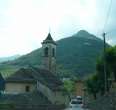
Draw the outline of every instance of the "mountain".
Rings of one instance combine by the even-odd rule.
[[[20,57],[20,55],[13,55],[15,56],[5,57],[0,57],[0,64],[2,62],[11,61],[16,59]]]
[[[98,57],[99,56],[100,56],[103,50],[103,41],[95,36],[89,33],[84,30],[82,30],[77,33],[73,35],[70,37],[65,38],[60,40],[56,42],[57,44],[57,69],[60,76],[71,77],[73,76],[77,76],[81,78],[93,73],[95,70],[96,61]],[[35,50],[28,54],[20,57],[21,58],[15,59],[17,60],[5,62],[0,65],[0,70],[5,74],[3,67],[4,68],[8,70],[5,72],[9,73],[8,69],[9,70],[10,68],[12,73],[12,69],[16,69],[15,70],[23,66],[27,66],[30,64],[36,66],[40,65],[41,63],[42,58],[41,57],[41,48]]]

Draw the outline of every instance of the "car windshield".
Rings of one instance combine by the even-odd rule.
[[[71,104],[82,104],[82,101],[71,101]]]
[[[82,100],[82,98],[80,97],[78,97],[77,100]]]
[[[77,100],[78,104],[82,104],[82,101],[78,101]]]
[[[71,101],[71,104],[78,104],[78,101]]]

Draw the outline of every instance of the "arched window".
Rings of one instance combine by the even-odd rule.
[[[44,56],[46,56],[47,58],[48,54],[48,48],[47,46],[44,50]]]
[[[25,86],[25,90],[26,92],[30,92],[30,86]]]
[[[52,52],[52,56],[55,57],[55,49],[53,47]]]

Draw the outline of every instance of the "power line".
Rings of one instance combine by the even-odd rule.
[[[105,21],[103,27],[103,34],[104,48],[104,84],[105,94],[107,91],[107,72],[106,67],[107,69],[106,60],[106,43],[105,39],[106,33],[104,32],[106,27],[107,27],[108,22],[110,14],[112,4],[112,0],[110,0],[110,2],[109,7],[107,12]]]
[[[104,22],[101,27],[103,27],[101,29],[97,31],[96,35],[98,36],[102,36],[105,30],[105,29],[107,26],[110,14],[112,3],[113,0],[110,0],[110,2],[107,10],[106,17],[104,21]],[[110,33],[108,32],[106,33],[105,31],[105,34]],[[112,32],[111,30],[110,32]],[[101,35],[101,33],[102,33],[102,34]]]
[[[115,29],[108,31],[107,34],[110,34],[116,32],[116,29]]]
[[[103,33],[105,30],[106,26],[107,26],[110,14],[112,3],[113,0],[110,0],[110,2],[109,7],[107,12],[105,21],[103,27]]]

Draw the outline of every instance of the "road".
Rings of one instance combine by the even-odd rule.
[[[72,108],[68,108],[64,110],[85,110],[82,108],[78,107],[74,107]]]
[[[75,107],[71,108],[68,108],[64,110],[88,110],[90,109],[86,109],[79,107]]]

